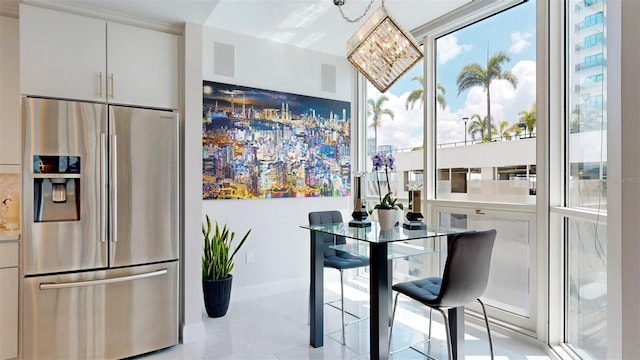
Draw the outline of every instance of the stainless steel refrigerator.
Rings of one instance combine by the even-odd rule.
[[[27,97],[23,99],[24,150],[23,155],[23,209],[22,359],[123,358],[171,346],[178,342],[178,303],[179,165],[178,161],[179,135],[177,113],[164,111],[100,104]]]

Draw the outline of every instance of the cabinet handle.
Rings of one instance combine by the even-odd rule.
[[[99,86],[98,97],[101,98],[102,98],[102,72],[99,72],[98,76],[99,78]]]
[[[112,72],[109,76],[109,77],[111,84],[111,91],[110,98],[113,99],[114,97],[114,76]]]

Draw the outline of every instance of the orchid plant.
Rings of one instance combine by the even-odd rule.
[[[374,209],[383,209],[392,210],[403,209],[403,205],[401,203],[397,203],[398,199],[393,197],[393,192],[392,192],[389,180],[389,172],[395,169],[394,163],[395,161],[391,153],[384,153],[380,152],[373,155],[372,160],[373,171],[378,172],[384,170],[387,188],[387,192],[383,198],[382,194],[380,176],[376,176],[379,198],[380,202],[374,206],[374,208],[370,210],[370,215]]]

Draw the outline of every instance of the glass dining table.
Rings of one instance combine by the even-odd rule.
[[[323,346],[324,333],[323,328],[324,312],[323,305],[324,279],[323,275],[324,263],[324,242],[320,240],[316,241],[315,233],[325,233],[359,241],[368,245],[368,254],[370,259],[369,272],[370,316],[369,336],[370,350],[370,359],[389,359],[389,333],[391,306],[391,274],[392,268],[391,261],[397,248],[394,243],[399,243],[413,240],[434,238],[446,236],[449,242],[455,235],[469,230],[427,225],[425,229],[410,230],[397,226],[389,230],[381,230],[378,223],[372,221],[371,227],[351,227],[346,223],[303,225],[299,226],[311,232],[310,240],[310,345],[315,348]],[[464,359],[464,311],[462,307],[448,310],[448,320],[450,327],[453,355],[453,359]]]

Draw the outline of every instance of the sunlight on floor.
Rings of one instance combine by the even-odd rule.
[[[141,357],[151,359],[291,360],[321,359],[334,360],[368,359],[369,340],[368,336],[369,320],[362,320],[346,327],[346,345],[341,345],[341,327],[340,312],[326,305],[324,313],[325,342],[323,347],[315,348],[309,347],[308,304],[308,289],[242,301],[233,301],[226,316],[221,318],[209,318],[203,313],[205,339],[196,343],[182,344]],[[408,299],[401,299],[397,309],[391,349],[401,349],[427,338],[429,312]],[[511,338],[492,331],[495,349],[496,359],[525,360],[549,360],[543,346],[533,341],[529,342]],[[367,316],[369,312],[369,303],[366,285],[358,278],[353,280],[353,272],[345,277],[345,295],[346,309],[361,316]],[[465,331],[465,360],[490,359],[485,327],[467,324]],[[428,351],[436,358],[447,359],[447,345],[441,316],[434,311],[431,344],[416,346],[423,351]],[[328,269],[325,273],[325,301],[339,299],[340,283],[339,272]],[[411,348],[393,354],[392,360],[421,359],[426,358]],[[347,316],[347,322],[354,319]]]

